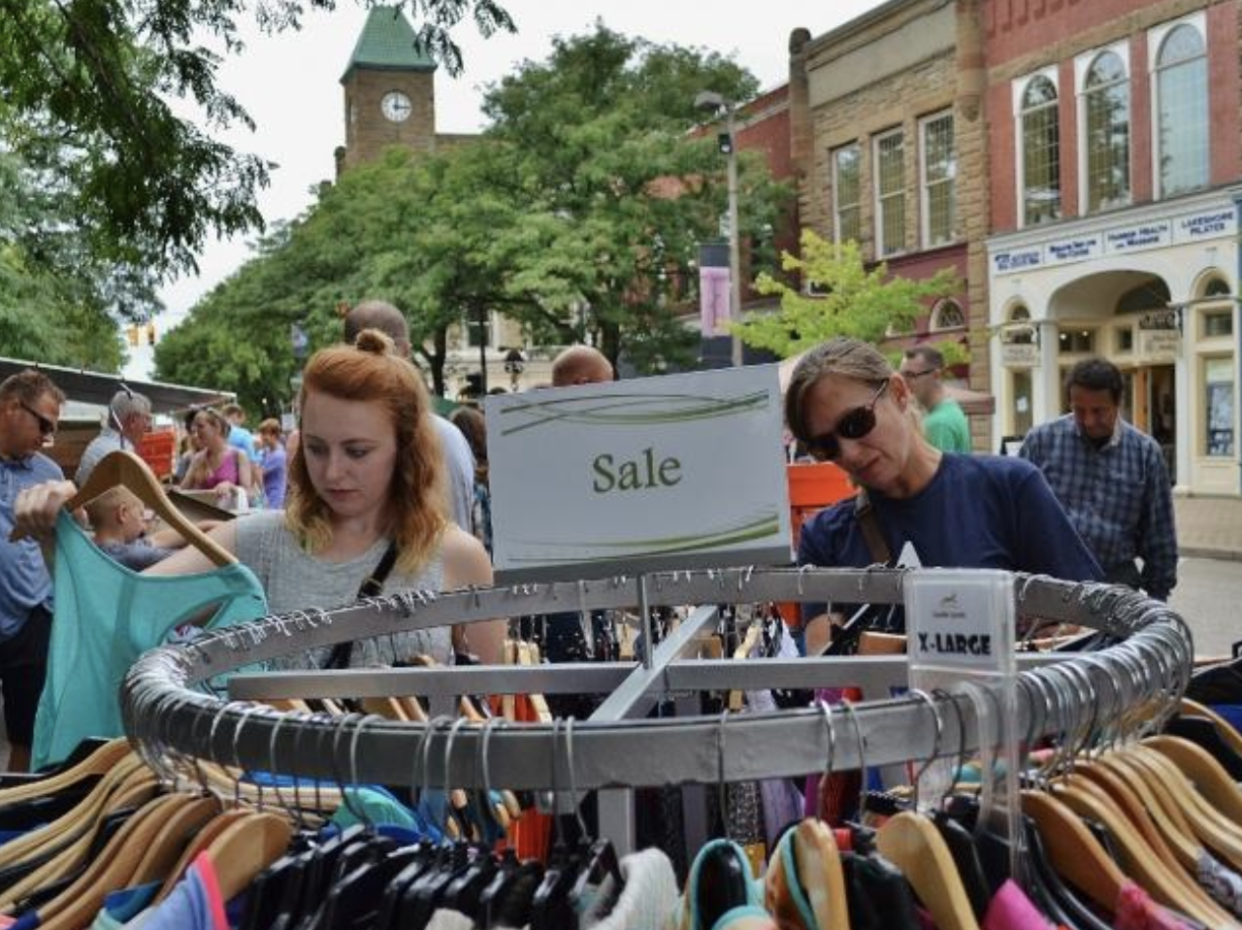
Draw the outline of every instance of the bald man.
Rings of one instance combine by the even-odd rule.
[[[552,367],[552,386],[559,387],[616,381],[614,368],[603,354],[593,347],[578,344],[564,350],[554,359]]]
[[[432,419],[441,442],[451,493],[451,515],[460,528],[469,533],[474,533],[472,517],[474,494],[475,459],[463,434],[446,419],[433,412]],[[344,319],[344,341],[352,345],[363,330],[376,329],[388,335],[394,342],[393,353],[403,358],[411,359],[411,346],[407,321],[399,309],[390,303],[379,300],[367,300],[358,304],[347,313]]]

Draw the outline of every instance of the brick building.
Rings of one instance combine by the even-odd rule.
[[[1111,358],[1126,378],[1125,416],[1161,443],[1177,486],[1185,492],[1238,494],[1238,205],[1242,189],[1242,85],[1239,74],[1239,3],[1235,0],[982,0],[991,197],[987,307],[993,390],[998,394],[997,430],[1015,435],[1064,411],[1062,375],[1077,359],[1093,354]]]
[[[988,205],[986,185],[968,182],[985,177],[986,131],[981,112],[981,68],[978,11],[972,3],[947,0],[891,0],[851,22],[814,38],[805,30],[796,30],[790,40],[790,110],[792,161],[801,182],[799,207],[803,224],[831,240],[856,240],[866,260],[885,261],[893,275],[925,279],[948,267],[965,283],[960,294],[928,308],[911,333],[892,333],[891,345],[956,342],[968,349],[970,362],[957,373],[977,387],[988,385],[989,349],[980,329],[986,313],[986,252]],[[977,446],[990,443],[989,421],[971,418]]]

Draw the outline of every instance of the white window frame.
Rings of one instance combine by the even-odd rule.
[[[1052,84],[1057,94],[1057,109],[1059,114],[1063,99],[1058,70],[1054,65],[1027,74],[1020,78],[1014,79],[1011,85],[1011,106],[1015,147],[1014,152],[1016,213],[1018,228],[1025,228],[1030,225],[1027,221],[1025,210],[1025,177],[1022,100],[1030,83],[1038,77],[1047,78]]]
[[[960,237],[957,226],[956,175],[956,123],[952,107],[930,114],[919,120],[919,187],[920,239],[924,248],[938,247],[957,241]],[[951,220],[949,234],[946,239],[933,243],[931,235],[929,184],[927,174],[927,160],[926,129],[928,125],[946,118],[951,122],[953,134],[953,148],[954,169],[953,174],[946,180],[937,183],[953,185],[953,194],[951,200]]]
[[[1090,67],[1100,55],[1111,52],[1119,57],[1125,70],[1127,87],[1129,92],[1128,111],[1129,139],[1128,149],[1129,171],[1129,190],[1126,204],[1115,204],[1103,210],[1115,209],[1133,202],[1134,170],[1133,97],[1133,75],[1129,45],[1126,41],[1095,48],[1076,57],[1074,62],[1075,82],[1075,122],[1077,129],[1077,146],[1076,159],[1078,170],[1078,193],[1079,215],[1087,215],[1089,191],[1088,162],[1086,88],[1085,84]]]
[[[1204,44],[1207,67],[1209,111],[1208,132],[1209,172],[1206,186],[1211,186],[1211,163],[1212,125],[1210,117],[1211,93],[1211,69],[1210,64],[1211,48],[1207,28],[1205,11],[1201,10],[1183,17],[1166,22],[1152,28],[1147,34],[1147,53],[1149,90],[1151,163],[1153,199],[1160,200],[1165,196],[1161,188],[1159,136],[1159,105],[1157,56],[1166,37],[1178,26],[1187,25],[1197,29]]]
[[[856,152],[859,175],[858,184],[858,200],[852,205],[859,213],[859,239],[862,235],[861,206],[863,189],[862,184],[862,157],[861,144],[857,140],[829,148],[829,154],[831,169],[832,189],[833,227],[833,241],[842,242],[841,232],[840,209],[841,205],[839,195],[840,188],[837,155],[844,150],[853,148]]]
[[[950,331],[969,328],[969,322],[967,318],[967,314],[960,301],[952,297],[948,297],[937,302],[929,318],[929,332],[937,332]],[[962,319],[962,324],[949,326],[944,324],[943,313],[947,306],[954,306]]]
[[[909,193],[905,167],[906,152],[905,147],[906,138],[904,125],[898,125],[875,135],[872,139],[872,190],[874,202],[875,258],[885,258],[907,252],[905,241],[905,224]],[[900,191],[891,192],[888,196],[895,196],[898,192],[903,198],[903,209],[901,239],[901,246],[891,251],[884,251],[884,219],[882,207],[884,198],[881,194],[880,147],[883,141],[900,135],[902,143],[902,175]]]

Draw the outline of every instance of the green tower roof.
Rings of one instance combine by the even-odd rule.
[[[438,66],[430,56],[416,47],[416,33],[400,8],[379,6],[372,9],[356,44],[346,70],[341,79],[343,84],[355,68],[364,68],[373,70],[432,71]]]

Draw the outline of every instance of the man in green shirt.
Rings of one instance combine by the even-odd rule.
[[[944,362],[942,354],[931,346],[917,346],[906,351],[899,371],[924,411],[923,427],[926,438],[934,447],[947,452],[971,453],[971,444],[969,425],[961,406],[948,395],[941,378]]]

